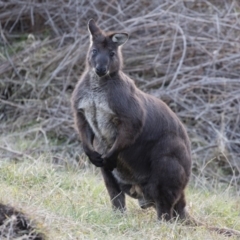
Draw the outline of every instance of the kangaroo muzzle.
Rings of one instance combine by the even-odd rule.
[[[107,68],[102,66],[97,66],[95,69],[96,74],[100,77],[101,77],[107,74]]]

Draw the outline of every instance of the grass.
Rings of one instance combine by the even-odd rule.
[[[156,219],[156,215],[154,210],[141,210],[134,199],[127,198],[128,211],[123,215],[117,212],[113,212],[111,209],[109,198],[98,170],[92,166],[82,169],[75,169],[70,166],[64,167],[52,164],[50,160],[50,156],[45,155],[34,160],[24,159],[21,161],[0,161],[0,200],[2,203],[9,204],[23,211],[31,218],[37,221],[39,229],[46,234],[49,239],[141,239],[224,239],[227,238],[214,232],[211,232],[203,227],[194,228],[189,226],[184,226],[179,223],[159,223]],[[240,201],[228,187],[224,191],[216,188],[213,192],[189,187],[187,190],[187,195],[189,210],[196,218],[204,221],[209,225],[234,228],[240,231]]]

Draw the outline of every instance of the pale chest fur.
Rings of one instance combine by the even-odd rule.
[[[100,87],[96,83],[89,91],[85,91],[85,93],[79,101],[78,105],[78,109],[83,112],[86,119],[89,125],[94,133],[95,137],[94,141],[96,150],[100,153],[106,153],[111,147],[116,137],[116,116],[114,112],[110,109],[107,97],[107,93],[105,89]]]

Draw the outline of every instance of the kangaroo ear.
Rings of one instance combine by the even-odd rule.
[[[117,43],[118,46],[122,45],[127,41],[129,36],[128,33],[116,33],[111,36],[113,42]]]
[[[88,23],[88,29],[91,35],[93,36],[99,34],[101,31],[98,27],[93,19],[90,19]]]

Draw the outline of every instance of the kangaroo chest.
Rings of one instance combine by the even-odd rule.
[[[116,116],[114,112],[110,109],[107,98],[107,93],[100,88],[95,88],[95,89],[87,92],[80,100],[78,106],[79,110],[83,112],[86,119],[89,125],[94,133],[95,137],[96,148],[97,148],[99,152],[103,153],[110,149],[115,139],[116,135]]]

